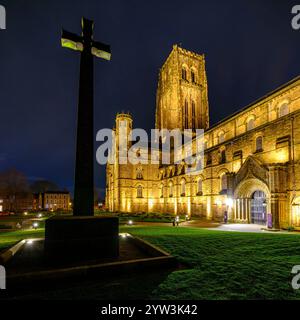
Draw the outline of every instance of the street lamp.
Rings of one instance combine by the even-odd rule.
[[[226,204],[228,208],[232,208],[233,204],[233,199],[231,198],[227,198],[226,200]]]

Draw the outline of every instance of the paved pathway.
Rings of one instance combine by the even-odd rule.
[[[263,230],[264,226],[255,224],[239,224],[229,223],[227,224],[222,224],[212,230],[227,231],[247,232],[267,232]]]
[[[272,234],[280,233],[291,234],[291,233],[295,234],[299,234],[299,232],[276,231],[269,231],[263,230],[264,226],[255,224],[237,224],[231,223],[225,224],[211,221],[203,220],[191,220],[184,222],[180,223],[180,227],[185,227],[202,228],[211,230],[224,231],[243,232],[266,233],[274,233]],[[172,226],[172,223],[147,222],[135,222],[134,225],[151,226]]]

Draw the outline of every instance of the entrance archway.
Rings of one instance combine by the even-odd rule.
[[[244,180],[242,180],[236,188],[234,194],[234,220],[237,222],[261,224],[265,225],[267,221],[267,213],[271,212],[271,205],[270,201],[271,195],[268,186],[264,182],[259,179],[255,178],[251,178]]]
[[[267,221],[267,210],[266,212],[267,207],[266,198],[266,194],[262,191],[258,190],[253,193],[251,201],[251,214],[250,218],[251,220],[250,222],[254,224],[258,224],[265,225]]]

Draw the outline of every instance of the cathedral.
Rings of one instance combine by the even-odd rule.
[[[225,213],[228,218],[228,222],[270,225],[275,228],[300,227],[300,76],[294,79],[214,125],[210,127],[209,116],[208,90],[204,55],[195,53],[175,45],[159,73],[156,101],[155,128],[160,129],[194,129],[204,129],[204,155],[203,168],[198,175],[186,174],[187,164],[182,161],[181,163],[133,164],[108,163],[106,171],[106,206],[109,211],[139,213],[147,212],[194,216],[222,222]],[[133,129],[133,119],[130,114],[121,113],[116,115],[115,137],[118,144],[120,122],[126,123],[129,131]]]

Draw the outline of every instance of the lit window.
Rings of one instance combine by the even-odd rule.
[[[218,143],[223,143],[225,141],[225,137],[224,132],[220,132],[218,138]]]
[[[184,196],[185,194],[185,183],[184,179],[181,183],[181,196]]]
[[[221,190],[227,190],[227,177],[226,173],[223,173],[220,178],[221,178]]]
[[[137,189],[137,198],[142,198],[143,196],[143,190],[142,186],[138,186]]]
[[[173,185],[171,182],[169,185],[169,197],[172,197],[173,195]]]
[[[288,114],[289,112],[289,108],[287,103],[285,103],[281,105],[278,111],[278,116],[281,117],[282,117]]]
[[[138,168],[137,171],[136,179],[143,179],[142,170],[141,168]]]
[[[251,119],[247,121],[247,131],[249,131],[253,129],[254,129],[254,119]]]
[[[198,181],[197,186],[197,194],[202,194],[202,181],[201,177]]]

